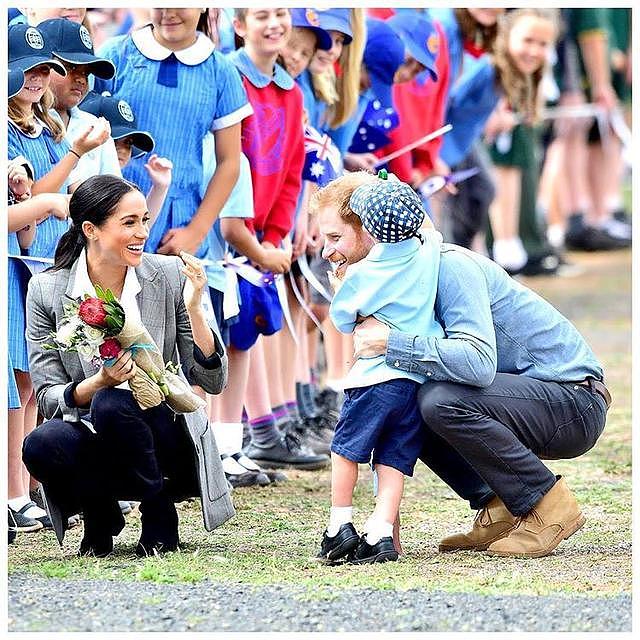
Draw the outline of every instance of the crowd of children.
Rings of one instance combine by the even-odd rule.
[[[208,398],[209,415],[228,482],[235,488],[287,481],[282,469],[319,469],[332,464],[334,490],[328,536],[355,537],[349,509],[358,462],[379,461],[380,504],[366,533],[369,546],[390,535],[390,515],[398,509],[403,476],[411,474],[413,462],[402,460],[393,441],[386,449],[355,437],[365,420],[373,433],[385,415],[370,416],[370,394],[384,395],[384,385],[415,387],[422,379],[375,374],[375,363],[354,362],[350,328],[358,317],[394,304],[379,297],[393,278],[402,279],[412,254],[437,249],[412,237],[418,228],[435,227],[445,239],[489,255],[512,275],[551,275],[571,272],[563,250],[608,250],[631,246],[631,224],[622,199],[630,89],[630,9],[297,9],[256,7],[247,9],[39,9],[10,12],[8,122],[9,185],[9,529],[27,532],[52,526],[21,461],[21,444],[38,420],[29,376],[24,302],[31,271],[49,266],[59,239],[69,226],[65,204],[80,181],[104,173],[126,177],[147,194],[151,230],[144,251],[165,254],[192,253],[204,261],[209,285],[205,307],[218,323],[229,357],[229,382],[221,396]],[[352,205],[366,229],[384,244],[396,271],[355,275],[374,278],[370,299],[356,302],[341,289],[334,296],[322,250],[325,239],[309,207],[335,179],[361,169],[374,174],[384,167],[397,176],[388,186],[413,215],[407,237],[387,238],[387,231],[367,222],[376,193],[368,193],[365,177]],[[433,316],[433,299],[411,301],[430,309],[421,336],[441,330]],[[411,245],[404,264],[393,263],[394,256]],[[320,556],[329,558],[332,547],[325,536]],[[425,140],[447,123],[452,131]],[[345,406],[336,439],[334,434],[344,395]],[[429,278],[415,269],[410,277]]]

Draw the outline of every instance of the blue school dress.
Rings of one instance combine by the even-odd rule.
[[[46,126],[38,121],[36,132],[31,136],[21,131],[13,122],[8,121],[8,158],[12,159],[20,155],[29,160],[34,170],[34,181],[37,181],[49,172],[68,152],[70,148],[69,143],[64,139],[56,143],[51,133]],[[70,225],[70,220],[61,221],[54,216],[50,216],[38,225],[35,239],[28,251],[28,255],[53,259],[59,238],[67,231]],[[71,179],[66,179],[59,192],[66,193]]]
[[[222,54],[214,50],[214,44],[203,34],[199,33],[195,44],[184,50],[173,52],[156,42],[150,25],[128,36],[112,38],[100,49],[100,56],[110,59],[116,67],[116,76],[109,80],[96,79],[96,92],[110,91],[114,97],[121,98],[130,105],[141,130],[150,131],[156,143],[154,152],[173,161],[172,182],[163,206],[151,230],[144,249],[149,252],[156,252],[161,240],[169,229],[187,226],[202,201],[200,193],[203,177],[203,140],[207,132],[219,130],[237,124],[252,111],[238,73]],[[148,192],[151,182],[144,167],[150,154],[131,160],[123,171],[123,176],[138,185],[144,193]],[[208,255],[209,242],[206,238],[196,255],[202,258]]]
[[[28,355],[25,337],[26,319],[25,311],[26,289],[28,281],[28,275],[26,267],[18,260],[9,258],[8,264],[8,351],[11,373],[9,377],[9,398],[12,399],[11,390],[12,382],[15,386],[12,369],[28,372]],[[20,249],[16,233],[8,233],[8,255],[20,255]],[[20,408],[19,396],[17,406],[12,406],[10,401],[9,408]]]

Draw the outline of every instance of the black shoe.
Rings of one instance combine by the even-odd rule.
[[[537,256],[530,256],[523,268],[519,270],[519,275],[529,276],[552,275],[556,274],[561,264],[560,257],[554,253],[548,253]]]
[[[359,543],[353,552],[349,557],[348,561],[353,564],[360,564],[375,563],[389,561],[396,561],[398,558],[398,554],[395,548],[391,537],[382,537],[375,545],[370,545],[366,540],[366,535],[362,535]]]
[[[101,558],[107,557],[113,550],[113,540],[112,536],[108,534],[104,534],[89,536],[85,533],[80,545],[78,556],[87,556]]]
[[[12,512],[11,508],[8,508],[8,543],[10,544],[14,542],[17,532],[17,527],[15,519]]]
[[[567,231],[565,235],[565,246],[569,249],[575,250],[590,251],[613,250],[627,247],[631,244],[630,240],[615,238],[606,232],[605,230],[585,225],[581,214],[575,214],[570,217]]]
[[[262,469],[253,461],[247,457],[242,451],[232,454],[231,456],[240,466],[255,474],[255,481],[258,486],[266,486],[275,481],[286,481],[287,477],[283,474],[278,472],[274,473],[266,472]]]
[[[179,548],[179,541],[169,542],[165,542],[154,540],[145,540],[141,538],[137,544],[135,552],[138,557],[147,557],[161,555],[165,553],[177,551]]]
[[[269,443],[259,444],[252,441],[245,450],[247,456],[261,466],[267,468],[290,468],[310,470],[321,469],[330,463],[329,457],[325,455],[318,455],[301,447],[298,439],[292,433],[286,433]]]
[[[357,547],[360,537],[351,522],[341,525],[336,535],[332,537],[328,536],[326,529],[324,533],[320,549],[316,557],[317,561],[327,564],[331,564],[345,558]]]
[[[306,447],[316,454],[330,455],[330,447],[333,436],[333,432],[328,439],[325,434],[318,425],[316,418],[306,417],[299,420],[289,420],[281,425],[282,433],[289,433],[294,435],[299,441],[302,447]]]
[[[246,468],[237,461],[234,456],[227,454],[222,454],[221,457],[222,464],[226,479],[233,488],[256,486],[258,485],[263,486],[270,483],[269,479],[265,474],[260,472],[257,466],[258,471]]]
[[[622,222],[631,226],[632,222],[631,217],[624,209],[616,209],[612,214],[613,219],[618,220],[616,221]]]

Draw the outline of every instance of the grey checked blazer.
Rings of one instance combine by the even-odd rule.
[[[71,296],[77,264],[70,268],[36,274],[29,283],[26,306],[29,365],[39,410],[45,419],[59,418],[71,422],[77,422],[88,415],[88,409],[70,408],[64,401],[64,391],[70,383],[80,381],[96,373],[99,369],[79,358],[78,353],[63,353],[53,350],[44,350],[41,346],[49,340],[49,333],[58,329],[64,314],[63,303],[68,302],[64,294]],[[156,344],[162,350],[164,360],[180,363],[189,383],[199,385],[208,393],[217,394],[225,387],[228,374],[228,361],[226,353],[222,356],[222,366],[214,370],[205,369],[194,360],[191,328],[182,295],[185,277],[181,272],[181,260],[175,257],[144,254],[140,266],[136,268],[136,274],[141,286],[137,299],[142,321]],[[210,531],[232,517],[235,513],[216,444],[204,408],[181,417],[192,441],[197,455],[201,500],[205,528]],[[223,349],[217,325],[213,327],[218,353]]]

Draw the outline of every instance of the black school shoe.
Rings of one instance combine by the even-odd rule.
[[[370,545],[366,540],[366,534],[362,534],[359,543],[348,559],[349,563],[354,564],[361,564],[374,563],[398,560],[398,554],[395,548],[391,537],[382,537],[375,545]]]
[[[352,523],[347,523],[340,526],[338,532],[335,536],[331,537],[327,535],[327,530],[324,532],[320,550],[316,557],[317,561],[327,564],[332,564],[347,557],[356,547],[360,538]]]

